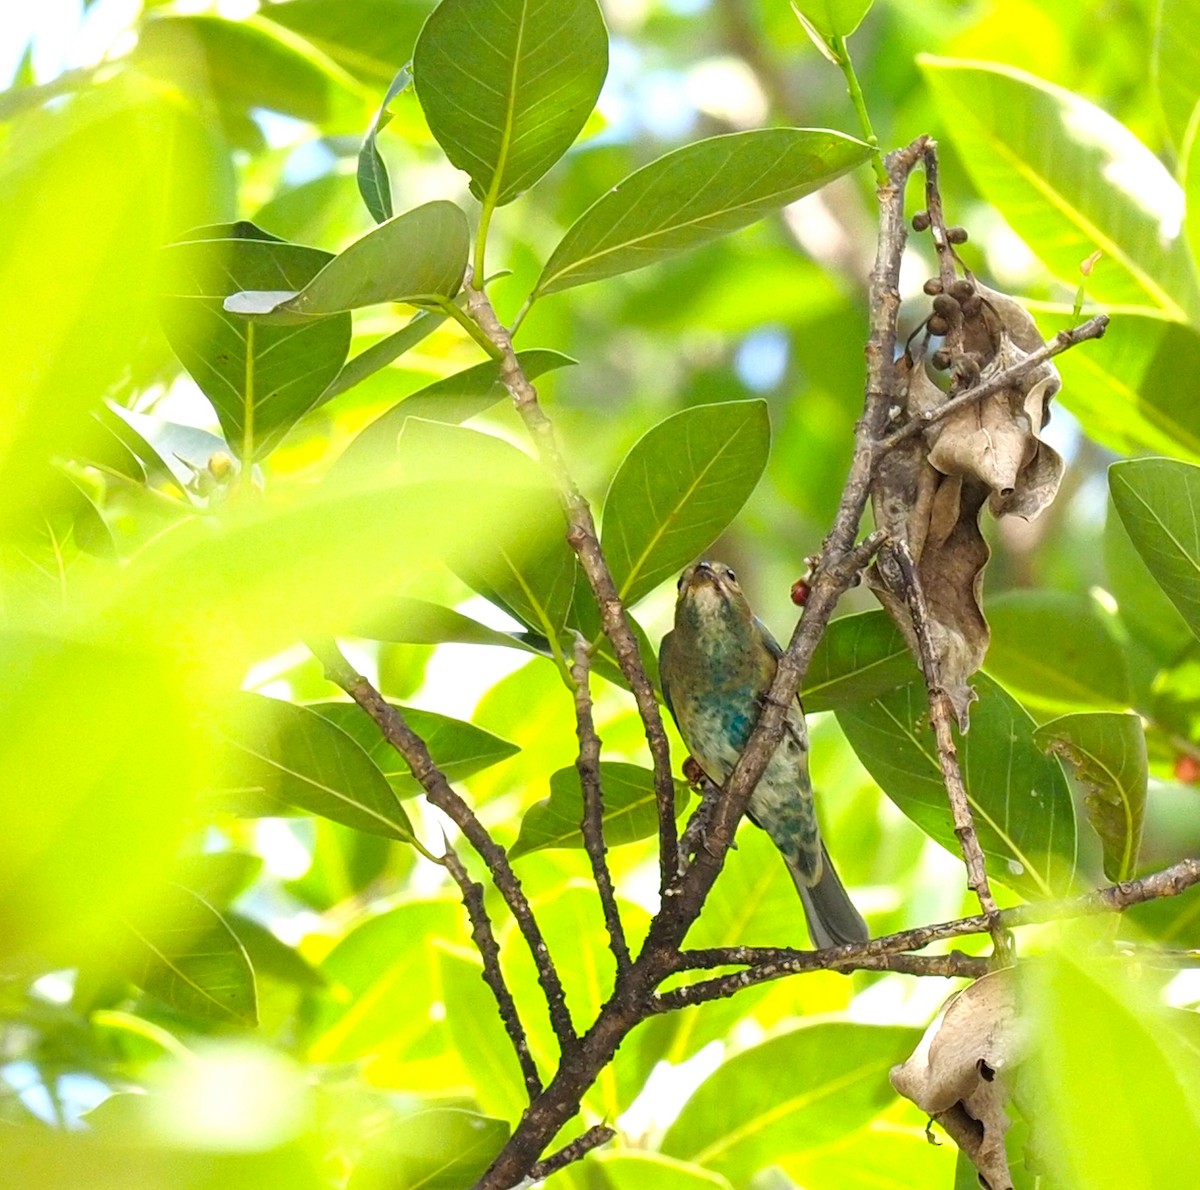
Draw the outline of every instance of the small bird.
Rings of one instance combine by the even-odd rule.
[[[673,629],[664,636],[660,651],[660,672],[666,703],[694,760],[714,783],[724,784],[748,741],[783,651],[760,620],[754,615],[732,569],[717,561],[700,561],[682,572]],[[811,940],[818,949],[868,940],[869,931],[837,875],[819,834],[807,761],[807,734],[799,698],[788,712],[785,732],[751,797],[748,812],[753,823],[765,830],[782,854],[802,901]]]

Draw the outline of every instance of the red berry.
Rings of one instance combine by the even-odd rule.
[[[808,581],[802,578],[793,583],[790,593],[791,600],[797,606],[802,607],[806,605],[811,589]]]
[[[1189,784],[1195,784],[1200,782],[1200,760],[1189,754],[1180,754],[1176,759],[1174,765],[1174,775],[1177,781]]]

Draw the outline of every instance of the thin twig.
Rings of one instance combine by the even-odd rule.
[[[547,1158],[537,1162],[530,1168],[529,1177],[531,1181],[539,1181],[548,1177],[553,1173],[582,1158],[588,1152],[611,1140],[617,1135],[613,1128],[601,1125],[597,1125],[590,1128],[573,1141]]]
[[[891,590],[905,601],[914,631],[930,709],[930,721],[935,737],[939,765],[952,812],[955,833],[964,859],[968,885],[976,895],[988,921],[997,957],[1007,966],[1012,960],[1011,942],[1000,922],[997,905],[991,890],[958,757],[951,726],[956,716],[952,700],[942,683],[940,662],[930,632],[930,622],[916,565],[905,542],[895,540],[881,550],[876,564],[880,575]]]
[[[1109,324],[1109,316],[1100,314],[1077,326],[1060,331],[1042,347],[1024,359],[939,406],[924,411],[878,441],[875,450],[880,457],[930,426],[996,393],[1019,385],[1027,375],[1041,364],[1082,342],[1102,337]]]
[[[453,789],[433,760],[423,740],[409,727],[402,714],[385,699],[364,676],[355,671],[333,641],[310,642],[310,648],[322,663],[327,677],[347,693],[372,718],[389,744],[402,756],[430,802],[449,816],[482,858],[524,936],[532,954],[540,986],[545,994],[552,1027],[564,1056],[574,1051],[578,1041],[567,1009],[564,989],[529,903],[503,849],[492,838],[466,802]]]
[[[668,742],[655,692],[646,672],[625,607],[600,546],[590,506],[574,482],[565,463],[552,422],[541,407],[535,387],[525,375],[513,349],[510,333],[499,321],[485,293],[473,287],[469,274],[466,281],[467,309],[483,333],[499,350],[502,358],[500,377],[529,433],[540,460],[554,482],[568,520],[567,541],[576,552],[597,601],[604,632],[612,644],[616,660],[634,696],[652,757],[658,817],[660,864],[660,894],[668,897],[674,876],[677,845],[674,793]]]
[[[540,1093],[543,1088],[514,999],[504,979],[500,963],[500,953],[485,906],[483,885],[471,880],[465,866],[450,843],[445,840],[442,862],[459,887],[472,927],[472,936],[483,961],[483,978],[493,993],[501,1019],[516,1053],[531,1103]]]
[[[591,657],[586,639],[577,632],[571,671],[574,687],[576,726],[579,748],[576,764],[583,797],[582,833],[600,898],[611,947],[619,972],[630,964],[630,956],[606,859],[606,848],[603,826],[603,798],[600,769],[601,742],[594,726],[589,680]]]

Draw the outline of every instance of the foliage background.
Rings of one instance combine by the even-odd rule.
[[[332,698],[318,665],[296,641],[312,630],[339,629],[337,610],[389,591],[459,609],[502,630],[515,627],[442,565],[404,562],[434,552],[445,521],[382,530],[379,501],[304,502],[357,431],[411,392],[480,361],[478,347],[448,323],[388,368],[303,418],[260,464],[260,486],[280,500],[216,544],[177,530],[185,470],[123,483],[105,400],[212,435],[218,423],[164,340],[156,311],[160,247],[194,226],[247,219],[283,238],[337,252],[373,226],[354,181],[359,141],[432,6],[422,0],[294,0],[250,10],[95,2],[54,57],[55,29],[27,48],[0,103],[0,291],[6,295],[0,519],[4,604],[0,949],[3,953],[0,1142],[35,1186],[68,1186],[86,1161],[95,1187],[375,1184],[461,1185],[522,1101],[456,898],[412,847],[319,818],[235,817],[212,791],[230,784],[213,734],[237,687],[304,704]],[[1070,711],[1134,709],[1146,720],[1151,779],[1141,871],[1200,846],[1194,636],[1147,575],[1108,504],[1103,467],[1122,455],[1200,456],[1196,279],[1125,217],[1122,203],[1183,215],[1197,86],[1183,42],[1200,13],[1191,3],[881,3],[851,43],[877,132],[886,148],[928,131],[940,138],[947,210],[973,234],[965,256],[985,281],[1040,302],[1049,329],[1063,324],[1089,243],[1109,247],[1087,291],[1115,314],[1108,339],[1062,358],[1064,391],[1049,432],[1070,461],[1066,489],[1042,521],[996,530],[986,592],[995,641],[986,668],[1041,721]],[[598,507],[623,455],[650,427],[683,408],[757,397],[768,403],[773,445],[763,481],[713,553],[736,566],[762,617],[783,637],[791,624],[788,592],[835,510],[861,401],[865,284],[875,240],[871,176],[865,168],[753,227],[658,266],[537,302],[521,330],[521,345],[553,348],[581,361],[538,382],[581,486]],[[885,1079],[949,989],[945,981],[818,973],[643,1025],[585,1101],[584,1122],[617,1121],[623,1144],[553,1179],[557,1185],[950,1186],[954,1153],[927,1145],[917,1109],[895,1098]],[[496,216],[489,259],[500,317],[511,320],[565,227],[598,196],[641,164],[700,136],[778,122],[858,132],[840,78],[776,0],[613,0],[609,81],[582,140],[536,188]],[[514,648],[358,641],[350,651],[391,698],[475,724],[520,751],[447,727],[471,803],[506,846],[575,752],[571,701],[552,664]],[[1050,1079],[1071,1109],[1052,1126],[1097,1156],[1095,1171],[1058,1170],[1063,1185],[1107,1185],[1105,1154],[1195,1138],[1197,1098],[1184,1090],[1164,1106],[1152,1073],[1192,1052],[1121,981],[1062,957],[1046,967],[1042,1029],[1066,1040]],[[814,770],[831,851],[876,934],[970,912],[958,863],[881,795],[830,713],[812,718]],[[597,1007],[612,972],[582,852],[555,848],[518,859],[581,1022]],[[762,836],[747,827],[691,943],[801,944],[804,939],[788,878]],[[222,936],[214,961],[227,973],[239,946],[254,966],[252,996],[226,1021],[128,948],[131,931],[170,955],[164,935],[194,912],[187,889],[223,913],[239,945]],[[410,90],[379,137],[398,211],[447,197],[474,211],[464,176],[445,163]],[[1071,153],[1052,126],[973,76],[919,64],[922,53],[1015,66],[1083,98]],[[647,762],[628,696],[600,682],[597,718],[608,762]],[[1135,930],[1177,949],[1200,946],[1200,894],[1137,912]],[[648,840],[611,853],[631,929],[654,907],[654,862]],[[1066,1016],[1112,1035],[1106,1058],[1130,1132],[1096,1127],[1114,1086],[1096,1087]],[[1101,109],[1167,164],[1160,179],[1120,137],[1136,176],[1094,176]],[[498,908],[506,963],[541,1053],[550,1051],[531,973]],[[355,314],[356,350],[403,324],[393,306]],[[668,626],[673,590],[666,582],[636,609],[652,641]],[[1196,982],[1163,970],[1152,981],[1175,1007],[1194,1007]],[[473,423],[520,442],[516,415],[498,403]],[[204,462],[222,442],[193,436],[162,449]],[[409,799],[415,832],[436,851],[439,819]],[[143,918],[170,896],[185,898],[166,927]],[[914,299],[924,275],[916,246],[905,295]],[[214,935],[206,917],[174,952]],[[489,497],[463,483],[463,515]],[[1100,881],[1096,844],[1082,867]]]

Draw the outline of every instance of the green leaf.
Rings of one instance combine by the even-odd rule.
[[[349,348],[351,325],[349,314],[310,320],[299,326],[250,325],[224,310],[223,298],[241,289],[301,289],[333,259],[329,253],[277,240],[252,224],[241,223],[196,229],[187,240],[164,248],[165,293],[161,306],[163,327],[171,347],[213,405],[228,443],[243,459],[260,458],[270,452],[301,417],[321,403],[326,388],[340,370]]]
[[[1195,635],[1200,636],[1200,530],[1196,514],[1200,503],[1200,467],[1169,459],[1144,459],[1114,464],[1109,470],[1110,490],[1115,507],[1132,542],[1156,581],[1173,603]]]
[[[410,727],[424,740],[434,761],[450,781],[460,781],[515,754],[520,750],[517,746],[467,722],[429,711],[392,704],[403,714]],[[378,767],[399,797],[410,797],[424,792],[403,758],[382,736],[377,724],[354,702],[329,702],[309,705],[308,709],[317,712],[344,731],[359,744]]]
[[[724,1175],[736,1185],[747,1185],[758,1172],[788,1156],[833,1142],[865,1124],[895,1097],[887,1078],[890,1067],[908,1055],[919,1036],[916,1030],[843,1023],[811,1024],[765,1041],[724,1062],[690,1097],[663,1139],[662,1149],[668,1155],[688,1160]]]
[[[335,994],[317,1004],[306,1032],[309,1060],[316,1063],[347,1063],[368,1055],[378,1059],[389,1056],[401,1057],[425,1040],[431,1029],[433,1007],[438,998],[438,959],[432,940],[463,941],[461,923],[464,917],[460,901],[446,895],[437,899],[410,901],[358,923],[338,942],[320,965],[320,974]]]
[[[364,638],[402,644],[426,645],[451,642],[506,647],[542,655],[542,650],[534,646],[517,634],[492,629],[458,612],[427,601],[408,597],[398,597],[389,601],[387,610],[356,625],[355,633]]]
[[[1079,707],[1115,709],[1128,708],[1132,696],[1126,656],[1107,617],[1088,596],[1047,590],[1005,592],[987,602],[986,611],[992,638],[985,661],[985,670],[1031,708],[1057,713]]]
[[[448,315],[436,310],[421,310],[400,329],[360,352],[346,362],[321,396],[321,402],[329,400],[356,385],[386,366],[427,337],[443,323]]]
[[[413,65],[417,93],[433,134],[453,164],[471,175],[471,191],[488,206],[504,205],[534,184],[570,148],[592,111],[607,72],[607,33],[595,0],[442,0],[427,20],[415,47]]]
[[[647,1186],[657,1190],[733,1190],[730,1182],[725,1178],[701,1167],[653,1152],[632,1150],[600,1152],[589,1160],[591,1169],[599,1172],[603,1190],[644,1190]]]
[[[1065,384],[1058,399],[1079,419],[1090,438],[1121,454],[1158,453],[1200,461],[1200,413],[1188,378],[1200,371],[1200,336],[1188,326],[1156,316],[1122,312],[1118,329],[1080,351],[1067,352],[1056,359]]]
[[[1103,843],[1105,874],[1113,883],[1130,879],[1136,874],[1144,818],[1148,776],[1148,767],[1145,734],[1139,717],[1132,714],[1097,713],[1065,715],[1041,726],[1034,731],[1034,742],[1041,748],[1067,760],[1084,788],[1084,812]]]
[[[477,517],[490,528],[469,551],[448,552],[447,563],[470,586],[555,643],[566,625],[574,590],[576,557],[566,542],[566,520],[551,485],[536,462],[515,447],[495,436],[464,428],[410,418],[404,422],[397,452],[400,468],[407,477],[455,479],[475,489],[481,504]],[[487,505],[486,488],[479,485],[482,476],[488,485],[504,481],[541,495],[540,506],[518,522]]]
[[[570,228],[544,268],[535,293],[541,296],[650,265],[750,224],[857,167],[869,158],[870,147],[853,138],[821,129],[767,129],[720,135],[679,148],[638,170],[593,204]]]
[[[230,781],[246,798],[252,812],[271,814],[293,807],[364,831],[410,842],[413,837],[411,824],[383,773],[355,739],[317,712],[301,706],[253,694],[241,694],[225,734],[231,749]]]
[[[836,710],[863,704],[913,681],[915,674],[915,662],[902,635],[886,612],[878,610],[838,618],[830,623],[814,654],[806,676],[802,696],[806,711]]]
[[[826,37],[838,36],[847,37],[855,31],[872,6],[873,0],[802,0],[795,6],[798,13],[820,33]]]
[[[1033,1118],[1037,1119],[1039,1163],[1055,1185],[1087,1187],[1091,1190],[1148,1190],[1180,1183],[1180,1170],[1191,1168],[1200,1131],[1200,1099],[1196,1082],[1197,1054],[1195,1046],[1147,988],[1133,983],[1131,962],[1102,958],[1091,952],[1077,957],[1057,946],[1027,970],[1025,996],[1032,1032],[1029,1069],[1022,1075],[1033,1095]],[[1114,1077],[1097,1077],[1097,1055]]]
[[[484,982],[482,963],[477,952],[464,948],[452,948],[442,945],[436,947],[439,967],[439,979],[449,1032],[455,1049],[461,1054],[469,1056],[467,1067],[479,1106],[491,1115],[516,1122],[528,1104],[528,1096],[514,1049],[497,1011],[492,994]]]
[[[394,217],[390,183],[385,162],[377,147],[377,135],[391,120],[390,105],[397,96],[409,87],[412,81],[411,68],[406,64],[396,74],[389,86],[382,103],[371,123],[359,152],[356,175],[359,191],[368,210],[377,223],[382,223]]]
[[[1010,695],[983,674],[972,679],[980,699],[972,706],[970,732],[956,741],[968,798],[990,876],[1027,896],[1044,898],[1071,892],[1075,869],[1077,840],[1074,810],[1066,780],[1057,759],[1044,756],[1033,741],[1034,723]],[[918,682],[883,696],[865,707],[840,710],[836,715],[853,749],[877,783],[907,816],[949,851],[959,853],[930,725],[925,687]]]
[[[629,606],[694,559],[727,528],[752,493],[766,465],[770,446],[770,424],[765,401],[756,400],[693,406],[664,420],[640,438],[620,465],[605,499],[602,543],[622,600]]]
[[[1196,22],[1200,17],[1200,9],[1195,0],[1160,0],[1155,25],[1154,51],[1151,66],[1156,96],[1168,134],[1178,152],[1188,144],[1195,108],[1200,99],[1200,60],[1194,36]]]
[[[203,1020],[257,1024],[256,996],[253,972],[245,950],[218,912],[199,896],[178,885],[168,884],[163,888],[152,910],[144,910],[127,922],[134,942],[124,964],[131,979],[175,1010]]]
[[[1183,215],[1182,191],[1159,160],[1128,129],[1079,96],[1013,68],[922,56],[920,61],[938,111],[979,193],[994,204],[1054,275],[1073,288],[1080,282],[1079,264],[1099,248],[1105,255],[1087,280],[1087,296],[1100,302],[1150,308],[1183,320],[1200,305],[1188,252],[1180,232]]]
[[[642,767],[620,762],[602,762],[600,766],[603,797],[603,818],[605,841],[610,848],[649,837],[657,831],[657,815],[653,773]],[[550,778],[550,796],[532,806],[524,816],[518,838],[510,850],[511,859],[546,848],[582,848],[583,795],[577,769],[571,767],[558,770]],[[685,783],[676,781],[676,814],[687,804],[688,791]]]
[[[460,424],[507,397],[507,391],[499,380],[499,363],[489,360],[430,384],[412,394],[367,425],[350,444],[338,462],[339,468],[374,466],[394,459],[399,434],[410,417],[448,424]],[[570,357],[556,351],[545,349],[534,349],[516,353],[526,376],[532,380],[542,374],[576,362]]]
[[[438,199],[381,224],[335,257],[301,289],[256,289],[239,292],[225,299],[224,309],[229,313],[268,319],[273,323],[292,324],[320,316],[386,302],[408,302],[436,297],[452,298],[460,288],[466,266],[470,235],[465,215],[455,204]]]
[[[347,1190],[394,1190],[400,1186],[410,1190],[461,1190],[474,1184],[491,1163],[509,1137],[509,1123],[457,1108],[433,1107],[388,1122],[382,1131],[386,1138],[381,1145],[356,1167],[349,1180]]]
[[[247,953],[256,976],[264,976],[302,988],[322,988],[325,981],[300,953],[282,941],[269,929],[256,920],[236,913],[226,913],[225,921]]]
[[[260,856],[238,851],[218,851],[182,857],[176,864],[172,874],[173,882],[200,897],[214,909],[221,910],[248,889],[262,871],[263,861]]]

